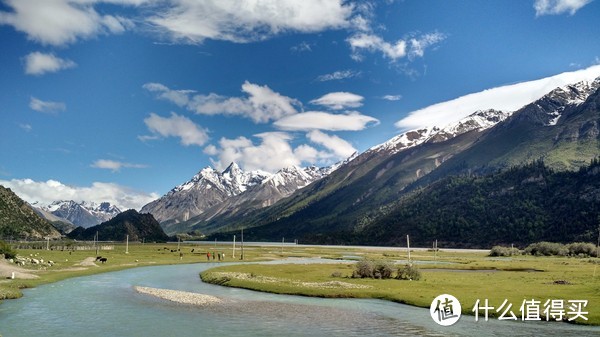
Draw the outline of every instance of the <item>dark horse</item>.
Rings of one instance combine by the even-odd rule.
[[[106,261],[107,263],[107,258],[103,257],[102,256],[99,260],[100,262],[104,264]]]

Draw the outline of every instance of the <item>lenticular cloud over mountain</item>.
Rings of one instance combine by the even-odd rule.
[[[467,95],[451,100],[435,104],[412,112],[406,117],[395,123],[396,127],[404,130],[434,125],[438,126],[455,122],[478,110],[495,109],[505,111],[514,111],[531,102],[540,98],[555,88],[582,81],[591,81],[600,75],[600,64],[578,71],[561,73],[557,75],[536,80],[502,86]]]

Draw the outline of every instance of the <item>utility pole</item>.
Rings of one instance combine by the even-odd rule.
[[[98,256],[98,231],[97,231],[95,236],[94,245],[96,249],[96,256]]]
[[[128,239],[129,235],[126,235],[126,250],[125,254],[129,254],[128,249]]]
[[[51,238],[47,237],[46,236],[47,242],[47,250],[49,250],[49,239]]]
[[[285,240],[284,236],[282,239],[281,252],[282,256],[283,254],[283,248]]]
[[[243,229],[242,227],[241,234],[241,260],[245,259],[244,258],[244,240],[243,233]]]
[[[408,259],[408,263],[410,264],[411,257],[410,254],[410,246],[409,235],[407,235],[407,243]]]
[[[237,236],[233,235],[233,241],[232,258],[235,258],[235,249],[236,237]]]
[[[180,251],[180,238],[178,235],[178,243],[177,250]]]

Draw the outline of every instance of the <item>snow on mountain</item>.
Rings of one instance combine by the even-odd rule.
[[[40,207],[41,209],[54,215],[60,218],[65,219],[77,226],[81,226],[85,228],[93,226],[109,220],[120,213],[122,211],[116,206],[112,205],[108,202],[103,202],[99,204],[92,202],[83,201],[78,203],[72,200],[63,200],[59,201],[55,201],[49,205]]]
[[[206,210],[224,201],[245,191],[250,187],[261,184],[264,180],[272,176],[272,174],[259,170],[255,171],[245,172],[236,163],[232,163],[222,172],[207,166],[199,172],[190,180],[174,188],[162,197],[146,205],[141,209],[141,213],[151,213],[161,223],[172,219],[175,223],[187,220],[202,213]]]
[[[435,142],[441,142],[452,138],[470,131],[477,130],[481,131],[492,127],[511,116],[514,111],[509,112],[491,109],[477,111],[470,115],[456,122],[447,125],[443,127],[435,126],[426,127],[408,131],[396,136],[385,142],[369,149],[367,152],[389,152],[389,154],[394,154],[400,151],[417,146],[428,141]],[[584,81],[557,88],[533,103],[544,113],[543,117],[545,125],[550,126],[556,125],[566,107],[582,104],[587,98],[587,97],[600,88],[600,77],[592,81]]]
[[[553,126],[557,124],[566,108],[582,104],[591,94],[600,88],[600,77],[599,77],[592,81],[584,81],[562,87],[557,88],[543,97],[535,103],[538,108],[545,111],[546,117],[544,124],[547,126]]]

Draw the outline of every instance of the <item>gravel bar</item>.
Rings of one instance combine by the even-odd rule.
[[[135,286],[134,289],[140,293],[149,295],[174,302],[178,303],[194,305],[199,306],[205,306],[222,303],[223,301],[217,297],[203,294],[174,290],[153,288],[147,287]]]

